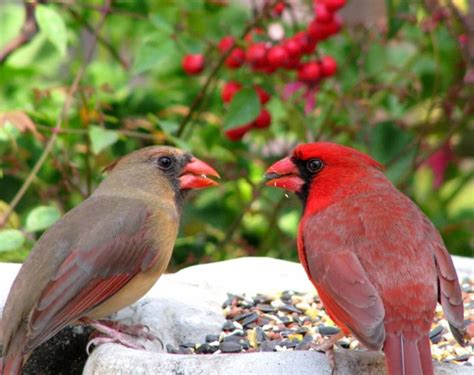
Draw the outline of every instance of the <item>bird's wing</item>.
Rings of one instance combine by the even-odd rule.
[[[77,234],[77,240],[72,243],[67,255],[64,259],[40,296],[30,315],[27,342],[23,350],[27,352],[52,336],[68,324],[76,320],[115,294],[136,275],[152,266],[160,251],[159,245],[146,234],[150,230],[149,219],[152,214],[145,204],[133,199],[116,199],[103,197],[93,202],[94,210],[86,211],[81,220],[88,220],[87,230]],[[70,226],[79,224],[73,214],[66,218],[62,230],[75,230],[76,228]],[[79,225],[76,230],[81,230]]]
[[[330,213],[323,215],[317,215],[310,217],[306,220],[302,229],[302,240],[307,267],[307,271],[317,288],[321,298],[329,311],[334,315],[369,349],[378,350],[382,348],[385,337],[384,319],[385,311],[380,295],[369,279],[355,252],[350,249],[343,236],[339,235],[343,228],[338,227],[331,222]]]
[[[349,251],[333,253],[313,253],[308,263],[309,271],[320,292],[322,298],[327,307],[366,347],[375,350],[381,349],[385,338],[385,332],[383,322],[385,312],[381,299],[377,291],[368,279],[356,255]],[[313,243],[309,239],[308,243]]]
[[[464,329],[463,322],[464,318],[462,294],[461,289],[455,268],[451,257],[445,246],[441,237],[428,218],[424,217],[426,232],[427,242],[431,244],[435,260],[438,278],[438,302],[442,305],[443,311],[449,323],[453,335],[458,343],[464,345]]]

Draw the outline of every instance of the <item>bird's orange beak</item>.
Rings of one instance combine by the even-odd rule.
[[[179,178],[180,182],[180,189],[183,190],[196,189],[209,187],[218,185],[218,183],[207,176],[213,177],[220,178],[219,174],[211,167],[207,164],[197,158],[193,157],[189,163],[185,166],[182,173]]]
[[[298,169],[291,159],[291,157],[287,157],[275,163],[266,170],[264,177],[267,181],[265,185],[280,188],[294,192],[299,192],[304,183],[304,181],[301,177]]]

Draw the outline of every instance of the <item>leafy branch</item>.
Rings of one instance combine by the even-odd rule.
[[[0,50],[0,64],[4,63],[9,56],[18,49],[29,42],[38,32],[38,26],[36,22],[35,15],[35,8],[37,4],[46,2],[42,0],[32,1],[28,1],[24,1],[25,12],[26,14],[24,23],[19,34],[14,38],[6,44],[2,50]]]
[[[178,138],[182,136],[188,124],[189,124],[195,113],[200,107],[207,92],[212,82],[223,66],[225,61],[237,46],[235,42],[234,45],[225,52],[222,55],[207,78],[204,84],[196,96],[191,104],[188,112],[179,125],[176,135]],[[271,10],[276,2],[276,0],[266,4],[258,15],[246,26],[239,39],[239,40],[243,40],[252,30],[256,26],[269,15]]]
[[[47,143],[40,157],[16,194],[10,203],[6,211],[0,219],[0,228],[4,226],[12,213],[25,194],[49,155],[55,143],[63,123],[66,119],[72,103],[74,95],[85,72],[87,67],[91,60],[97,44],[97,34],[104,24],[109,11],[110,4],[112,0],[105,0],[105,5],[102,9],[102,15],[95,30],[93,40],[86,55],[85,59],[75,77],[73,82],[68,90],[64,104],[58,117],[55,126],[52,130],[52,134]]]

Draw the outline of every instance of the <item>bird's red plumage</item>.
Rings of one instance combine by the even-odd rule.
[[[381,165],[361,152],[331,143],[316,143],[297,146],[292,155],[292,159],[301,172],[300,177],[306,180],[304,213],[298,230],[298,252],[300,260],[314,285],[329,315],[346,332],[351,331],[367,348],[376,350],[383,348],[390,374],[429,374],[433,372],[428,336],[437,299],[441,302],[447,318],[452,326],[454,335],[461,339],[463,320],[463,308],[460,288],[452,261],[436,229],[412,201],[397,190],[383,174]],[[306,162],[315,158],[322,160],[324,167],[313,175],[304,177]],[[269,171],[274,177],[279,172],[270,166]],[[282,171],[280,180],[285,178],[287,171]]]

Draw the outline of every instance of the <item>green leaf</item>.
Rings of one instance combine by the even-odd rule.
[[[0,8],[0,17],[2,24],[0,35],[0,46],[3,46],[10,41],[20,33],[23,24],[24,12],[23,7],[19,6],[21,4],[18,4],[3,2]]]
[[[420,55],[418,50],[416,46],[412,43],[407,41],[390,41],[386,46],[385,51],[387,60],[390,65],[394,67],[402,67],[411,62],[415,63],[415,58],[418,59]]]
[[[204,5],[203,1],[201,0],[176,0],[177,4],[180,9],[184,9],[189,12],[192,11],[198,11],[202,9]]]
[[[54,224],[61,216],[60,212],[57,207],[51,206],[38,206],[31,211],[28,215],[26,221],[26,225],[25,229],[30,232],[42,231],[48,228]]]
[[[150,15],[150,20],[153,25],[164,32],[168,34],[172,34],[174,30],[172,24],[158,13],[157,13]]]
[[[98,126],[90,126],[89,131],[89,135],[91,143],[92,152],[96,155],[105,149],[113,144],[118,141],[119,137],[117,132],[113,130],[109,130]]]
[[[21,231],[14,229],[5,229],[0,231],[0,252],[4,252],[11,251],[18,249],[23,245],[25,241],[25,237]]]
[[[138,49],[132,70],[134,74],[142,73],[152,69],[160,74],[164,74],[179,68],[180,61],[179,54],[173,41],[169,40],[159,44],[149,43],[144,44]]]
[[[10,140],[16,140],[21,134],[20,130],[11,122],[8,120],[3,124],[3,128],[0,124],[0,139],[1,141]]]
[[[371,138],[371,155],[377,159],[380,163],[388,163],[394,158],[401,156],[405,146],[410,142],[412,138],[410,134],[402,129],[391,121],[387,121],[378,123],[372,131]]]
[[[44,45],[49,43],[46,34],[40,33],[35,37],[28,43],[14,52],[8,59],[8,65],[15,68],[19,69],[24,68],[31,68],[33,65],[35,69],[41,69],[45,60],[49,58],[45,56],[41,56],[42,49]],[[51,55],[53,55],[59,59],[61,57],[55,52],[53,48]],[[55,62],[54,57],[48,61],[49,66],[51,66],[51,61]]]
[[[257,117],[261,109],[260,101],[256,92],[253,88],[244,88],[237,93],[233,98],[224,123],[224,128],[226,129],[250,123],[252,121]]]
[[[378,161],[389,166],[388,167],[386,174],[391,180],[395,182],[402,178],[406,172],[410,167],[416,152],[415,148],[409,146],[413,140],[413,135],[390,121],[377,123],[371,134],[371,155]]]
[[[297,210],[293,210],[286,213],[282,215],[281,216],[278,220],[278,227],[286,234],[294,238],[296,236],[298,225],[300,219],[300,215],[298,211]]]
[[[388,18],[388,24],[389,28],[388,33],[388,37],[389,39],[394,37],[405,22],[401,15],[409,12],[409,4],[410,4],[409,0],[385,0],[387,10]]]
[[[67,29],[65,24],[61,16],[53,7],[47,5],[37,4],[35,14],[40,29],[55,46],[59,52],[61,56],[65,56],[66,52],[67,44]]]

